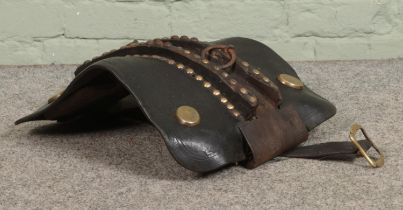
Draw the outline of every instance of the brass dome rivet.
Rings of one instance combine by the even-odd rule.
[[[227,104],[227,109],[231,110],[234,109],[234,105],[230,104]]]
[[[255,96],[251,96],[250,95],[249,100],[251,103],[256,103],[257,102],[257,98]]]
[[[195,78],[197,81],[202,81],[203,79],[204,78],[200,75],[196,75]]]
[[[191,68],[187,68],[186,71],[187,74],[192,75],[194,74],[194,70]]]
[[[49,98],[48,101],[49,104],[54,102],[55,101],[62,95],[64,91],[62,91],[58,93]]]
[[[189,38],[190,37],[184,35],[179,38],[183,40],[188,40]]]
[[[176,35],[172,35],[174,36],[171,36],[171,39],[177,40],[181,38],[180,37]]]
[[[218,66],[214,66],[214,68],[217,72],[218,71],[222,69]]]
[[[270,79],[268,77],[264,76],[263,79],[264,82],[269,83],[270,81]]]
[[[253,73],[257,75],[259,75],[261,72],[257,69],[253,69]]]
[[[169,59],[168,62],[169,64],[174,65],[175,63],[175,61],[171,59]]]
[[[236,110],[233,110],[232,113],[235,117],[239,117],[240,116],[240,112]]]
[[[191,127],[194,126],[198,125],[200,122],[200,116],[197,110],[194,108],[190,106],[180,106],[176,111],[176,116],[179,123],[183,125]]]
[[[154,39],[154,43],[159,46],[163,46],[163,41],[159,39]]]
[[[183,64],[179,63],[177,65],[178,70],[179,69],[184,69],[185,67]]]
[[[230,84],[235,85],[237,84],[237,81],[233,79],[230,79],[230,82],[229,80]]]
[[[245,88],[240,88],[240,92],[243,94],[247,94],[248,92],[249,91]]]
[[[245,61],[242,61],[241,64],[246,67],[249,67],[249,63]]]
[[[221,102],[225,104],[226,103],[228,102],[228,99],[224,97],[223,96],[220,100]]]
[[[206,59],[202,59],[202,63],[207,64],[210,62]]]
[[[193,38],[192,36],[191,41],[195,41],[195,42],[199,41],[198,38],[194,37]]]
[[[213,95],[217,96],[221,94],[219,90],[215,89],[214,91],[213,89]]]
[[[279,74],[277,78],[283,85],[296,89],[303,89],[304,85],[303,82],[296,77],[292,76],[288,74]]]
[[[184,53],[187,54],[191,54],[191,51],[187,50],[184,50]]]
[[[228,73],[224,72],[221,74],[225,77],[228,77],[230,75]]]
[[[193,54],[194,57],[198,59],[200,59],[200,55],[196,54]]]
[[[211,87],[211,83],[207,82],[204,82],[203,85],[205,88],[210,88]]]

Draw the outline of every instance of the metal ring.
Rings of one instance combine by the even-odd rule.
[[[376,168],[380,167],[384,165],[384,156],[383,154],[371,140],[368,136],[364,129],[363,129],[361,125],[357,124],[353,124],[350,131],[349,136],[349,137],[352,142],[357,148],[358,149],[360,154],[365,158],[372,167]],[[357,135],[358,130],[362,130],[361,131],[366,139],[377,152],[379,154],[379,158],[377,159],[372,159],[368,154],[358,142],[356,138],[356,133]]]
[[[236,52],[233,46],[223,45],[211,45],[213,46],[206,47],[201,53],[201,58],[203,59],[207,59],[209,53],[214,49],[222,49],[229,55],[229,59],[230,59],[227,63],[220,66],[218,66],[222,69],[228,68],[233,66],[235,64],[236,60],[237,57]]]

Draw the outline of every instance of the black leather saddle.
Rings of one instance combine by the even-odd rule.
[[[59,122],[110,114],[129,107],[141,112],[160,132],[170,152],[176,161],[186,168],[198,172],[208,172],[233,164],[241,164],[251,169],[278,156],[305,158],[350,160],[362,154],[375,168],[383,165],[383,155],[375,161],[365,153],[372,146],[379,151],[368,138],[356,142],[355,133],[360,130],[365,131],[356,124],[349,135],[352,142],[333,142],[301,147],[297,146],[308,139],[308,132],[334,115],[336,111],[334,105],[308,88],[300,79],[292,67],[271,49],[258,41],[245,38],[230,38],[212,42],[202,42],[195,38],[173,36],[169,38],[156,39],[141,43],[134,41],[117,50],[113,50],[80,65],[75,72],[75,78],[63,92],[49,99],[49,103],[30,115],[18,120],[15,124],[37,120],[55,120]]]

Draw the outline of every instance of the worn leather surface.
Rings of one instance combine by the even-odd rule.
[[[299,78],[296,72],[289,64],[270,48],[260,42],[246,38],[230,38],[216,42],[222,44],[229,44],[234,45],[237,50],[237,54],[245,60],[246,60],[253,65],[260,67],[262,71],[268,75],[273,82],[277,84],[284,99],[281,105],[286,107],[291,105],[295,108],[302,119],[308,130],[311,130],[324,121],[333,116],[336,112],[335,106],[328,101],[311,90],[306,86],[301,90],[292,89],[281,84],[276,78],[280,73],[285,73]]]
[[[246,161],[250,156],[250,149],[244,140],[244,136],[239,129],[240,123],[249,123],[234,118],[222,104],[193,79],[178,70],[173,66],[155,59],[118,55],[116,56],[98,60],[81,71],[58,99],[52,103],[44,106],[34,113],[17,121],[19,123],[35,120],[55,120],[62,121],[89,116],[94,112],[98,114],[106,113],[108,109],[125,97],[129,96],[135,98],[135,103],[148,119],[161,133],[170,152],[177,162],[188,169],[199,172],[206,172],[215,170],[227,165]],[[234,45],[238,56],[261,69],[271,80],[277,84],[282,95],[283,99],[279,107],[280,111],[287,107],[293,107],[307,131],[312,129],[335,114],[335,107],[329,102],[306,87],[302,91],[283,86],[276,79],[278,74],[283,73],[298,76],[289,64],[268,47],[256,41],[244,38],[229,38],[212,43]],[[188,127],[178,124],[175,115],[176,108],[183,105],[188,105],[197,109],[201,117],[201,123],[194,127]],[[290,148],[283,148],[272,157],[280,154]],[[302,141],[298,141],[294,146],[306,139],[305,136]]]

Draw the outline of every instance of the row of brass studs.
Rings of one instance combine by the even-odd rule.
[[[169,42],[169,38],[163,38],[159,39],[149,40],[145,42],[140,43],[136,40],[120,48],[120,49],[124,49],[136,47],[141,46],[150,46],[152,45],[160,47],[166,47],[171,48],[171,50],[181,51],[187,56],[192,56],[196,59],[201,61],[201,63],[205,65],[209,65],[209,61],[206,59],[201,59],[200,55],[193,53],[189,50],[174,46]],[[251,94],[250,91],[243,87],[238,87],[238,93],[240,93],[242,97],[246,98],[252,106],[256,106],[258,101],[257,102],[257,97]],[[190,38],[187,36],[180,36],[175,35],[170,37],[173,40],[178,40],[198,42],[200,41],[195,37]],[[228,80],[229,74],[225,72],[222,72],[222,76]],[[267,82],[267,83],[271,82],[269,78],[263,75],[263,81]],[[83,63],[87,64],[98,58],[102,56],[98,56]],[[235,86],[237,82],[233,79],[230,79],[230,84]],[[101,55],[105,56],[112,53],[117,50],[112,50]],[[244,61],[240,63],[248,68],[249,64]],[[222,70],[217,66],[213,66],[214,70],[218,71]],[[257,75],[261,73],[257,73],[258,70],[254,69],[254,71]]]
[[[158,59],[162,61],[166,62],[171,65],[175,65],[177,69],[183,71],[188,75],[194,78],[194,79],[202,84],[202,86],[211,92],[213,96],[217,97],[223,105],[225,105],[227,109],[235,118],[239,118],[241,115],[240,113],[235,107],[226,97],[222,95],[221,91],[214,87],[211,82],[210,82],[204,79],[202,75],[196,74],[194,70],[192,68],[188,67],[181,63],[177,63],[175,60],[160,56],[156,55],[132,55],[134,56],[141,57]]]
[[[189,38],[188,36],[184,35],[182,36],[174,35],[169,39],[176,40],[188,41],[199,42],[198,38],[194,37]],[[168,38],[163,38],[164,40],[168,40]]]
[[[121,47],[120,49],[124,49],[131,48],[146,44],[151,45],[151,44],[155,44],[158,46],[168,46],[166,47],[172,46],[172,44],[165,41],[169,41],[170,39],[174,40],[191,41],[195,42],[199,42],[198,38],[194,37],[189,38],[189,37],[184,35],[182,36],[174,35],[169,38],[167,37],[160,39],[149,40],[141,43],[137,40],[134,40],[130,43]],[[87,60],[81,65],[86,65],[92,62],[97,59],[102,58],[100,57],[105,56],[117,51],[117,49],[113,49],[113,50],[104,53],[100,56],[93,57],[92,59],[88,60]],[[189,53],[190,55],[190,50]]]
[[[256,106],[258,101],[256,96],[252,95],[251,92],[251,91],[244,87],[238,87],[237,90],[240,95],[250,102],[252,106]],[[181,47],[177,47],[171,46],[171,50],[180,51],[182,51],[185,55],[186,56],[192,56],[197,59],[199,60],[200,59],[201,64],[205,65],[209,65],[210,64],[209,60],[205,59],[201,59],[200,55],[193,53],[190,51]],[[222,76],[223,77],[229,81],[229,82],[233,87],[237,85],[239,83],[234,79],[230,79],[228,73],[223,71],[221,74]],[[213,66],[213,69],[217,71],[218,71],[222,70],[217,66]]]
[[[252,75],[254,75],[257,79],[261,79],[264,83],[271,85],[273,85],[273,82],[265,75],[264,74],[259,68],[252,68]],[[246,68],[249,73],[249,68],[251,68],[251,66],[248,62],[244,61],[241,61],[241,65],[245,68]]]

